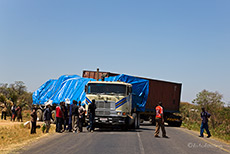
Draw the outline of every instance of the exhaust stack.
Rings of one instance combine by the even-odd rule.
[[[97,68],[96,80],[98,81],[99,79],[99,68]]]

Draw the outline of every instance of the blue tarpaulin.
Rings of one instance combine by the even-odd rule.
[[[64,75],[57,79],[49,80],[45,83],[37,90],[33,93],[33,104],[40,104],[42,105],[49,100],[50,100],[54,101],[52,102],[58,104],[62,101],[66,101],[64,100],[69,98],[71,105],[73,100],[80,101],[82,101],[82,103],[85,99],[85,91],[84,93],[85,85],[90,81],[95,81],[94,79],[84,78],[79,77],[81,76],[75,75]]]
[[[84,102],[85,100],[85,91],[84,93],[85,85],[90,81],[95,81],[95,79],[83,78],[77,75],[63,75],[57,79],[53,79],[49,80],[45,83],[37,90],[33,93],[33,104],[42,105],[49,100],[50,100],[54,101],[52,102],[58,104],[62,101],[66,101],[64,100],[69,98],[71,105],[73,100]],[[133,92],[132,101],[132,107],[137,109],[137,111],[145,111],[145,107],[148,96],[149,90],[149,81],[147,80],[127,75],[122,74],[117,76],[105,78],[105,81],[120,81],[132,84],[132,94]]]
[[[144,112],[145,110],[145,106],[147,101],[149,90],[149,81],[144,79],[139,78],[127,75],[121,74],[121,75],[105,78],[105,81],[120,81],[132,84],[132,94],[133,92],[132,99],[132,108],[136,108],[138,112],[139,111]]]

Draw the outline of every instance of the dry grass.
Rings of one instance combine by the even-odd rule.
[[[30,129],[26,128],[22,123],[15,123],[12,125],[13,124],[7,125],[0,125],[0,153],[8,153],[17,149],[21,148],[25,145],[34,141],[41,138],[41,137],[46,136],[55,132],[55,125],[51,125],[50,133],[48,134],[43,134],[41,130],[37,128],[37,134],[30,134]],[[41,122],[40,124],[42,124]]]

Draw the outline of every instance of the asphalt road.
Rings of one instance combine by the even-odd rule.
[[[68,133],[56,134],[55,135],[39,141],[16,152],[16,153],[29,154],[33,153],[34,154],[76,154],[74,153],[81,154],[155,154],[153,153],[160,154],[162,153],[167,154],[194,154],[204,153],[211,154],[223,154],[230,153],[230,145],[220,142],[211,138],[199,138],[197,132],[191,131],[183,128],[171,127],[166,127],[166,131],[169,138],[155,138],[154,136],[155,126],[145,124],[135,131],[108,130],[106,129],[102,130],[96,129],[93,134],[84,130],[84,132],[79,134]]]

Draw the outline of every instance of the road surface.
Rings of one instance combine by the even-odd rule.
[[[86,131],[85,129],[83,133],[78,134],[68,133],[56,134],[46,139],[43,139],[29,146],[25,147],[19,151],[16,151],[16,153],[29,154],[33,153],[34,154],[77,154],[131,154],[162,154],[160,153],[169,154],[200,154],[223,154],[230,153],[230,145],[220,142],[211,138],[198,138],[198,132],[191,131],[184,128],[170,127],[166,127],[166,131],[169,138],[155,138],[154,136],[155,126],[145,124],[135,131],[108,130],[108,129],[101,130],[97,129],[92,133]]]

